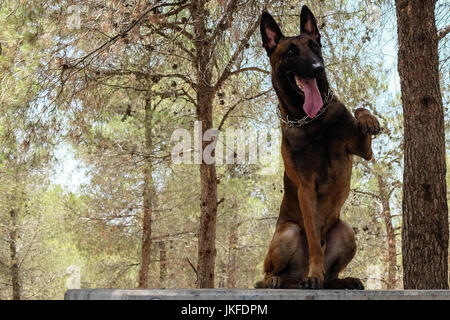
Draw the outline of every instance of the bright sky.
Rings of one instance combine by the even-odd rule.
[[[75,153],[73,148],[69,144],[62,143],[56,148],[55,155],[59,162],[54,169],[54,173],[51,179],[52,183],[60,185],[66,189],[73,192],[77,192],[82,184],[86,184],[89,183],[89,179],[87,175],[87,169],[83,167],[83,163],[75,158]]]

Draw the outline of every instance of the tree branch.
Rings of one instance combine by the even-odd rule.
[[[268,75],[270,75],[270,72],[266,70],[256,67],[244,67],[246,68],[241,68],[237,70],[233,71],[228,74],[228,77],[238,74],[242,72],[253,71],[255,71],[267,74]]]
[[[189,258],[186,257],[186,259],[189,264],[193,270],[196,275],[197,275],[197,270],[194,265],[193,265],[189,259]]]
[[[180,49],[186,53],[193,61],[194,57],[194,56],[181,42],[177,41],[173,38],[165,34],[164,32],[157,29],[155,29],[155,31],[157,34],[170,41]]]
[[[176,24],[165,21],[160,20],[158,21],[152,21],[153,23],[163,27],[166,27],[170,29],[179,33],[184,36],[188,39],[192,41],[194,37],[193,36],[192,34],[187,31]]]
[[[195,87],[194,82],[187,76],[183,74],[177,73],[170,73],[166,74],[160,73],[150,73],[142,71],[134,70],[128,70],[130,69],[122,70],[100,69],[95,69],[91,67],[86,70],[96,73],[100,76],[118,76],[129,75],[131,74],[139,77],[148,79],[153,78],[178,78],[183,80],[193,88]]]
[[[190,7],[190,3],[186,4],[187,0],[181,0],[181,1],[174,3],[172,3],[162,4],[157,7],[170,7],[174,8],[165,13],[159,14],[154,15],[159,18],[160,17],[167,17],[172,16],[177,14],[183,10],[189,7]]]
[[[215,39],[220,33],[222,31],[227,29],[231,24],[233,20],[233,17],[234,13],[238,7],[237,4],[238,0],[233,0],[228,2],[228,4],[225,10],[225,14],[224,15],[217,24],[217,25],[208,42],[213,43]]]
[[[189,234],[195,234],[195,232],[189,231],[182,231],[184,232],[180,232],[172,234],[167,234],[159,236],[152,237],[152,241],[157,242],[162,240],[165,239],[182,235]]]
[[[256,95],[246,98],[242,98],[231,107],[229,108],[223,117],[218,127],[219,132],[220,131],[226,120],[231,112],[240,104],[245,101],[249,101],[257,98],[261,96],[266,94],[272,90],[270,89]]]
[[[187,98],[187,101],[191,103],[193,106],[197,108],[197,103],[193,97],[185,90],[182,87],[181,91],[183,92],[184,96],[188,97]]]
[[[439,41],[445,37],[449,32],[450,34],[450,25],[447,25],[447,26],[439,31],[438,32],[437,34],[438,40]]]
[[[72,66],[73,69],[82,63],[94,54],[107,48],[113,44],[119,39],[124,37],[141,22],[148,13],[154,9],[158,7],[158,5],[154,4],[148,8],[135,20],[123,31],[117,34],[104,43],[100,46],[94,50],[90,52],[80,59]]]
[[[225,201],[225,198],[222,197],[218,202],[217,200],[217,206],[218,206]]]
[[[379,196],[375,194],[370,192],[360,191],[356,189],[351,189],[351,191],[356,193],[360,194],[374,198],[378,200],[381,200]]]
[[[240,42],[237,48],[233,54],[225,67],[225,68],[222,74],[217,81],[216,85],[214,87],[214,91],[217,92],[220,88],[224,81],[231,75],[236,73],[237,72],[232,72],[231,69],[238,57],[244,49],[250,38],[253,34],[259,25],[259,19],[257,19],[254,23],[246,32],[244,37]]]

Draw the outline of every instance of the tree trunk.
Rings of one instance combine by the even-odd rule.
[[[388,186],[382,174],[376,174],[377,178],[379,193],[380,198],[382,206],[382,215],[384,220],[386,231],[386,235],[388,251],[388,268],[387,289],[393,289],[396,287],[397,267],[397,254],[396,243],[395,230],[393,224],[390,208],[390,200],[392,192],[390,191]]]
[[[207,164],[202,161],[200,165],[201,193],[201,199],[200,206],[201,210],[199,230],[198,253],[197,288],[214,288],[214,274],[216,250],[215,246],[216,232],[217,202],[217,188],[216,169],[215,164]],[[211,48],[211,44],[207,42],[206,26],[207,14],[204,1],[200,0],[193,0],[190,8],[192,17],[194,22],[194,32],[195,58],[197,86],[196,85],[197,101],[197,119],[201,121],[203,133],[212,127],[213,123],[212,110],[212,104],[214,96],[214,91],[211,85],[212,75]],[[201,142],[200,154],[210,142]]]
[[[230,288],[235,288],[236,286],[236,273],[237,269],[236,258],[236,249],[238,242],[238,232],[237,228],[233,228],[233,230],[230,230],[229,243],[229,247],[228,266],[227,270],[228,276],[227,287]]]
[[[404,118],[404,161],[402,246],[405,289],[448,289],[448,212],[446,196],[446,174],[443,106],[439,83],[438,58],[438,42],[434,11],[436,1],[411,0],[413,1],[396,0],[397,23],[399,48],[398,55],[398,69],[400,77]]]
[[[159,248],[160,252],[159,256],[160,268],[160,288],[164,288],[165,286],[166,273],[167,269],[166,250],[165,241],[161,240],[159,243]]]
[[[393,227],[392,220],[389,203],[389,200],[383,202],[383,215],[385,223],[388,248],[388,272],[387,285],[387,289],[396,289],[397,265],[397,257],[396,244],[395,231]]]
[[[150,261],[151,247],[152,243],[151,234],[152,204],[152,198],[154,193],[154,189],[152,175],[152,164],[150,159],[147,159],[145,164],[144,173],[143,209],[143,219],[141,253],[141,263],[139,273],[139,288],[148,288],[148,278]],[[152,139],[151,122],[152,118],[151,99],[147,98],[145,105],[145,143],[146,151],[150,154],[152,147]]]
[[[13,294],[12,296],[13,300],[21,300],[21,284],[19,270],[19,264],[17,252],[18,228],[18,212],[13,209],[10,212],[11,221],[10,238],[9,245],[10,243],[10,255],[11,261],[10,268]]]
[[[199,230],[198,251],[197,288],[214,288],[214,275],[216,251],[215,245],[216,233],[217,203],[217,193],[216,170],[215,165],[207,165],[203,163],[200,166],[201,190],[201,213]],[[208,126],[204,123],[203,127],[208,127]]]

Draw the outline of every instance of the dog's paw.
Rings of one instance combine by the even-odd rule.
[[[358,118],[358,122],[362,133],[364,134],[371,135],[377,135],[380,131],[381,130],[380,125],[378,121],[369,111],[365,110],[364,111],[366,112],[361,112],[361,114]]]
[[[272,276],[264,280],[264,284],[265,288],[274,289],[280,289],[282,285],[282,281],[281,277],[277,276]]]
[[[300,283],[299,288],[302,289],[322,289],[323,287],[323,279],[321,279],[318,277],[308,277],[307,279]]]
[[[349,283],[347,288],[351,290],[363,290],[365,289],[363,284],[361,280],[358,278],[354,278],[348,277],[350,278],[345,278],[350,280],[348,280]]]
[[[364,290],[364,286],[361,280],[357,278],[349,277],[341,279],[334,279],[329,281],[326,286],[327,289],[339,289],[358,290]]]

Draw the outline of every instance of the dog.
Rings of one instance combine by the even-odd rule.
[[[356,250],[355,233],[351,226],[340,219],[340,211],[349,194],[353,158],[353,154],[368,160],[372,158],[372,135],[379,134],[380,128],[378,120],[367,110],[362,108],[356,109],[353,116],[331,91],[326,75],[324,63],[321,51],[321,36],[314,16],[307,6],[302,6],[300,18],[300,36],[285,37],[273,17],[265,11],[261,17],[260,28],[263,44],[270,60],[272,83],[279,101],[278,110],[281,123],[282,136],[281,151],[285,168],[284,177],[284,194],[274,234],[264,261],[264,280],[256,284],[256,288],[349,289],[365,289],[360,279],[351,277],[340,279],[338,275],[354,257]]]

